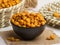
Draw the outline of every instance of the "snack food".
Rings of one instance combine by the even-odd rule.
[[[10,41],[17,41],[15,42],[20,41],[20,39],[13,37],[8,37],[7,40]]]
[[[58,12],[54,12],[53,15],[54,17],[59,18],[60,18],[60,14]]]
[[[4,0],[0,0],[0,8],[1,6],[0,10],[0,28],[4,28],[7,27],[11,25],[9,19],[10,21],[11,16],[16,13],[22,11],[22,8],[23,10],[25,0]],[[15,1],[19,3],[15,3],[17,4],[14,3],[15,2]],[[4,6],[2,8],[1,4],[2,5]],[[13,4],[13,3],[15,4],[14,5],[11,4]],[[11,1],[12,1],[12,2],[11,3]],[[2,2],[3,2],[4,3],[2,3]],[[8,2],[8,3],[7,4],[7,2]],[[9,2],[10,2],[10,3],[9,4]],[[6,5],[7,5],[7,6],[6,7]]]
[[[57,35],[54,34],[50,35],[48,38],[47,36],[47,40],[53,40],[57,37],[55,36]]]
[[[17,13],[12,16],[11,21],[14,25],[16,25],[20,27],[39,27],[45,24],[46,22],[46,21],[42,15],[41,13],[36,13],[32,12],[30,13],[26,11],[22,11],[24,12]]]
[[[48,8],[48,11],[51,11],[51,8]]]
[[[19,1],[21,0],[0,0],[0,9],[5,8],[7,8],[15,5],[21,2]]]

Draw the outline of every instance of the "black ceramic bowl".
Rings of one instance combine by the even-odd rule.
[[[41,27],[29,28],[21,27],[17,26],[12,23],[11,22],[14,32],[24,40],[31,40],[35,38],[43,32],[45,28],[45,25],[41,26]]]

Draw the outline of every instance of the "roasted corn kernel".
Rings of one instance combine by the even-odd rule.
[[[16,25],[19,26],[20,25],[22,27],[39,27],[45,24],[46,22],[46,21],[42,15],[43,14],[37,13],[32,13],[34,12],[30,13],[28,11],[28,15],[26,11],[24,12],[24,11],[13,15],[11,19],[11,22]]]
[[[59,18],[60,18],[60,14],[58,12],[54,12],[53,15],[54,17]]]
[[[53,40],[57,37],[55,36],[57,35],[54,34],[50,35],[48,38],[47,36],[47,40]]]
[[[15,41],[13,42],[17,41],[16,42],[19,41],[20,41],[20,39],[13,37],[8,37],[7,40],[11,41]]]
[[[48,8],[48,11],[51,11],[51,8]]]
[[[0,0],[0,6],[1,4],[0,9],[3,8],[7,8],[15,5],[21,2],[19,1],[21,0]]]

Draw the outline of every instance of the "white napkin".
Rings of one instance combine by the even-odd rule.
[[[1,38],[3,37],[0,37],[0,45],[6,45],[5,41]]]
[[[60,45],[60,43],[58,44],[51,44],[54,45]]]

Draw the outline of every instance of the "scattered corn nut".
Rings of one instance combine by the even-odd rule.
[[[53,40],[57,37],[55,36],[57,35],[54,34],[50,35],[48,38],[47,36],[47,40]]]

